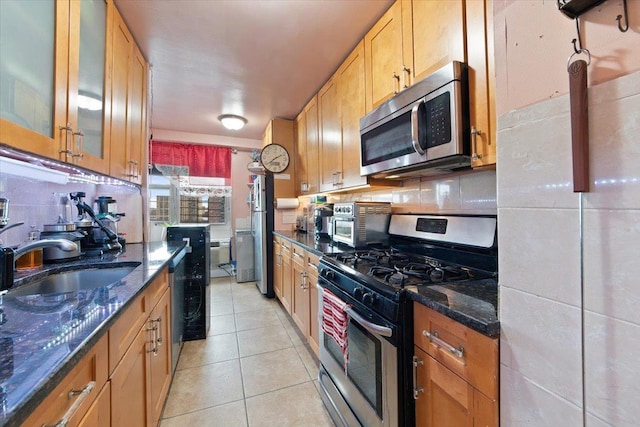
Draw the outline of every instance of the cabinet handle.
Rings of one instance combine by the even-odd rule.
[[[293,252],[293,256],[300,259],[304,257],[300,254],[295,252]]]
[[[309,184],[305,182],[301,182],[300,187],[301,193],[307,193],[309,190]]]
[[[278,255],[278,262],[277,260],[276,264],[279,268],[282,264],[282,256],[279,252],[277,255]]]
[[[159,318],[153,319],[150,321],[153,323],[158,323],[158,326],[156,327],[158,330],[158,332],[156,342],[160,344],[163,342],[161,334],[162,328],[162,317],[157,317]]]
[[[424,389],[422,386],[418,386],[417,383],[417,370],[419,366],[423,366],[424,365],[424,361],[416,356],[414,354],[413,359],[413,396],[414,400],[418,400],[419,396],[419,393],[424,393]]]
[[[139,173],[138,162],[134,160],[131,160],[127,162],[129,166],[129,173],[126,175],[130,177],[131,178],[135,178],[136,180],[139,176]]]
[[[73,152],[70,148],[71,142],[71,137],[73,133],[73,129],[70,124],[69,122],[66,126],[59,126],[59,130],[65,132],[65,145],[63,150],[59,150],[59,154],[64,154],[67,156],[73,156]]]
[[[403,65],[403,88],[405,88],[405,89],[409,87],[409,82],[411,77],[410,70],[406,65]]]
[[[96,381],[89,381],[86,385],[82,390],[72,390],[68,393],[68,397],[69,401],[73,396],[78,396],[78,397],[58,422],[52,425],[52,427],[66,427],[68,424],[70,419],[74,416],[76,412],[96,385]],[[49,425],[43,424],[42,427],[50,427]]]
[[[337,171],[332,174],[333,178],[333,185],[335,186],[343,185],[341,177],[342,173],[341,171]]]
[[[462,358],[464,354],[464,348],[461,346],[456,348],[438,337],[438,333],[439,332],[435,331],[431,333],[423,329],[423,335],[429,339],[432,342],[444,348],[459,358]]]
[[[74,158],[83,159],[84,132],[82,130],[78,130],[77,132],[73,132],[74,139],[76,152],[74,155],[72,152],[71,156]]]
[[[307,282],[306,284],[307,274],[306,272],[301,272],[301,280],[302,278],[301,284],[300,286],[302,290],[306,290],[308,287]]]
[[[156,337],[157,326],[154,326],[150,328],[145,329],[148,331],[152,331],[152,348],[151,350],[147,350],[147,353],[154,353],[154,356],[157,356],[158,352],[158,348],[157,344]]]
[[[393,94],[397,94],[399,92],[400,82],[400,77],[394,70],[392,77],[392,92]]]
[[[472,160],[475,161],[482,159],[482,154],[479,154],[477,148],[477,136],[483,134],[482,130],[477,129],[473,126],[471,127],[472,147]]]
[[[318,266],[310,262],[308,262],[308,266],[315,270],[317,273],[318,269]]]

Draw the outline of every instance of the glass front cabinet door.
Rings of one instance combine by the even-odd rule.
[[[113,6],[110,0],[44,0],[36,2],[16,0],[1,0],[0,5],[0,142],[22,150],[71,163],[99,172],[108,172],[108,135],[104,135],[107,130],[109,100],[105,95],[108,20]]]

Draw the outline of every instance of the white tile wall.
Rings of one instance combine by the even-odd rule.
[[[578,210],[560,209],[500,208],[499,217],[498,239],[500,284],[539,296],[579,307],[580,301],[579,239],[575,239],[579,232],[579,214]]]
[[[501,355],[509,355],[501,359],[501,363],[544,389],[569,401],[575,405],[581,406],[581,366],[580,349],[581,343],[579,331],[580,323],[580,312],[578,308],[503,286],[500,291],[500,318],[509,320],[501,323]],[[503,380],[503,386],[508,389],[507,385]]]
[[[584,213],[585,231],[585,307],[591,311],[640,325],[640,210],[589,210]]]
[[[618,320],[605,316],[587,312],[585,322],[587,332],[586,339],[586,395],[588,411],[598,418],[605,420],[618,427],[629,426],[638,426],[640,422],[640,383],[638,379],[638,357],[640,353],[640,326]]]
[[[579,407],[546,390],[528,379],[518,372],[503,366],[500,373],[502,382],[500,396],[501,400],[500,425],[504,427],[557,427],[582,426],[581,419],[581,412]]]
[[[579,195],[572,193],[568,99],[566,95],[508,113],[499,118],[497,188],[499,221],[501,353],[501,426],[582,426],[580,323],[579,316],[580,263]],[[640,285],[640,147],[640,71],[589,89],[591,192],[583,194],[584,274],[586,316],[585,375],[588,426],[637,426],[640,421],[640,372],[637,368],[640,350]]]

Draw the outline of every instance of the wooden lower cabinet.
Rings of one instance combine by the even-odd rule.
[[[416,426],[433,427],[497,427],[499,423],[499,415],[497,393],[498,385],[497,372],[498,368],[496,339],[485,337],[470,329],[418,303],[414,303],[414,365],[416,382],[413,386],[416,399],[415,404]],[[454,355],[449,351],[440,346],[438,341],[429,341],[422,331],[428,331],[457,349],[462,349],[460,355]],[[480,388],[493,396],[488,397]]]
[[[171,295],[168,285],[167,269],[159,274],[140,296],[122,313],[110,329],[42,402],[24,423],[23,427],[58,425],[69,408],[78,397],[68,398],[70,390],[83,390],[91,382],[96,382],[68,422],[67,426],[97,427],[124,426],[149,427],[158,425],[172,379],[171,362]]]
[[[111,411],[112,425],[157,426],[171,382],[171,360],[170,291],[167,287],[145,322],[139,330],[133,342],[117,365],[111,377]],[[167,283],[164,279],[164,275],[160,275],[149,287],[144,296],[151,300],[158,282]],[[126,320],[127,311],[122,318],[111,328],[121,327],[120,320]],[[137,310],[136,305],[128,309]]]
[[[273,239],[281,242],[280,248],[284,248],[281,258],[276,254],[276,270],[274,275],[275,281],[274,287],[279,286],[278,274],[282,275],[282,295],[276,294],[298,328],[306,338],[309,345],[316,355],[319,356],[319,349],[318,290],[316,286],[318,282],[318,267],[320,256],[308,251],[304,246],[277,238]]]
[[[151,333],[157,333],[155,347],[150,354],[149,359],[150,376],[149,377],[150,384],[149,391],[150,396],[149,417],[149,426],[157,426],[161,416],[164,403],[170,387],[172,375],[171,356],[171,330],[170,325],[171,315],[170,292],[168,288],[151,314],[149,324],[151,328],[158,328]]]
[[[111,417],[113,426],[122,426],[127,425],[145,427],[148,421],[147,414],[147,405],[150,400],[149,389],[149,352],[152,346],[146,324],[139,331],[134,340],[115,370],[111,377]]]
[[[282,295],[281,302],[282,304],[290,315],[292,310],[293,290],[292,273],[291,251],[290,253],[291,244],[282,240],[281,247],[281,259]]]
[[[273,249],[274,257],[273,261],[274,275],[274,292],[276,296],[279,300],[282,300],[282,272],[281,249],[281,239],[274,235],[273,244]]]
[[[108,380],[89,409],[78,425],[78,427],[111,427],[111,382]]]
[[[105,336],[90,350],[42,402],[27,419],[22,425],[25,427],[34,426],[58,425],[72,405],[79,399],[84,399],[70,417],[67,425],[76,426],[89,410],[99,392],[107,382],[108,372],[108,340]],[[69,397],[70,391],[78,391],[87,389],[91,382],[95,383],[90,392]]]
[[[306,267],[306,263],[298,262],[294,260],[292,264],[293,301],[291,315],[293,320],[305,337],[309,335],[310,321],[310,304],[308,284],[307,280],[308,276]],[[296,254],[294,246],[294,256]],[[304,249],[299,251],[304,253]]]
[[[308,340],[310,346],[317,356],[319,356],[319,331],[318,304],[319,292],[317,287],[318,281],[318,268],[319,256],[312,254],[308,254],[308,261],[307,268],[308,276],[307,278],[309,294],[310,313],[310,328]]]

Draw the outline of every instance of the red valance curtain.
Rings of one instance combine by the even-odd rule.
[[[177,166],[189,166],[189,176],[231,178],[231,148],[224,147],[157,141],[152,141],[150,149],[151,155],[151,162],[155,164],[165,164]]]

